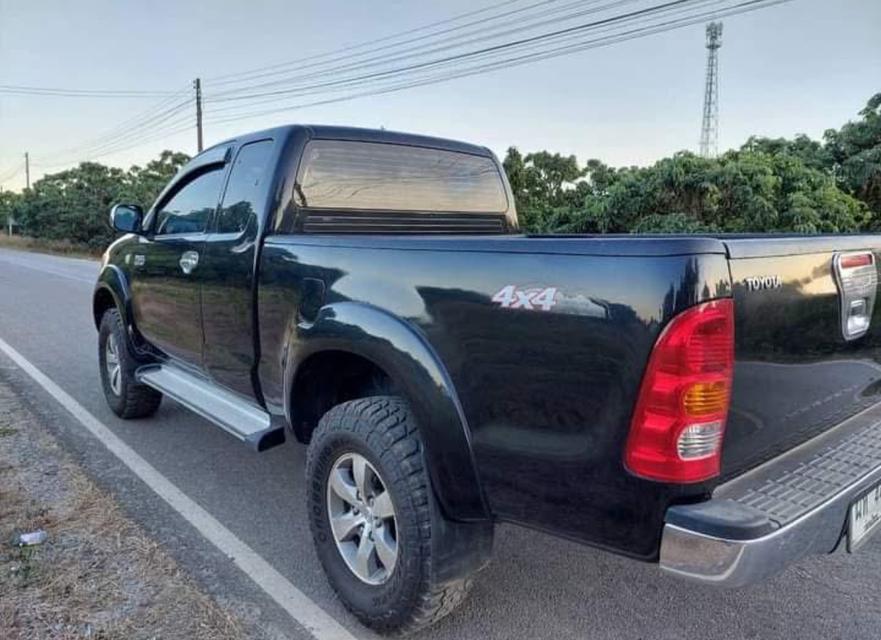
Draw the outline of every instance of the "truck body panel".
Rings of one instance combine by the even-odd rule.
[[[283,360],[290,349],[291,331],[308,333],[308,323],[299,319],[298,299],[306,278],[318,279],[326,285],[325,305],[349,301],[375,306],[409,322],[435,350],[448,373],[462,405],[482,484],[493,515],[643,557],[655,553],[664,511],[673,496],[700,495],[703,487],[670,488],[633,477],[623,467],[621,452],[645,363],[659,332],[671,316],[699,302],[729,294],[727,264],[722,254],[687,255],[687,240],[675,239],[666,252],[664,238],[629,239],[629,251],[638,253],[638,244],[659,255],[613,259],[603,256],[509,252],[510,238],[480,238],[480,251],[461,252],[459,248],[477,239],[432,239],[432,250],[341,246],[339,237],[313,238],[302,244],[298,236],[270,236],[265,243],[260,269],[261,382],[268,403],[282,404],[284,393]],[[504,308],[491,298],[510,283],[524,289],[556,287],[558,298],[550,310]],[[632,285],[622,289],[618,285],[622,278]],[[635,499],[622,505],[624,493]],[[675,251],[686,255],[661,255]]]

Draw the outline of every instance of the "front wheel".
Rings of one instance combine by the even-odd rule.
[[[129,350],[125,328],[119,311],[114,308],[106,311],[101,321],[99,332],[99,365],[103,390],[108,404],[117,415],[125,419],[147,417],[155,413],[161,403],[162,393],[136,381],[135,372],[140,363]]]
[[[445,530],[434,502],[423,457],[423,445],[406,403],[398,397],[383,396],[355,400],[336,406],[323,417],[312,438],[307,457],[307,472],[310,521],[316,551],[332,586],[347,608],[364,624],[380,632],[408,633],[429,625],[451,612],[465,597],[470,582],[469,578],[441,579],[443,566],[433,549]]]

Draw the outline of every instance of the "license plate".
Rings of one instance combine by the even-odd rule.
[[[849,513],[849,529],[848,550],[853,551],[863,542],[867,539],[870,534],[881,526],[881,484],[879,484],[851,505]]]

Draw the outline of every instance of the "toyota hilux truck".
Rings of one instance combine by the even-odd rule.
[[[201,415],[259,453],[290,438],[308,446],[305,480],[314,546],[330,583],[344,604],[365,624],[382,632],[409,632],[436,621],[463,600],[473,576],[490,560],[495,522],[515,523],[660,566],[660,571],[708,585],[742,587],[760,581],[809,555],[857,550],[881,524],[881,311],[876,303],[881,237],[868,235],[533,236],[520,233],[512,193],[498,159],[485,147],[423,136],[352,128],[291,125],[242,136],[204,150],[179,171],[147,212],[125,203],[112,208],[111,223],[123,235],[106,250],[93,299],[101,379],[108,404],[121,418],[146,418],[168,397]]]

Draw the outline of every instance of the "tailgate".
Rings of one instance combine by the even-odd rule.
[[[876,301],[878,260],[881,255],[881,236],[850,236],[724,238],[729,254],[735,302],[735,371],[733,393],[723,453],[723,476],[731,477],[804,442],[881,400],[881,367],[878,348],[881,337],[881,301]]]

